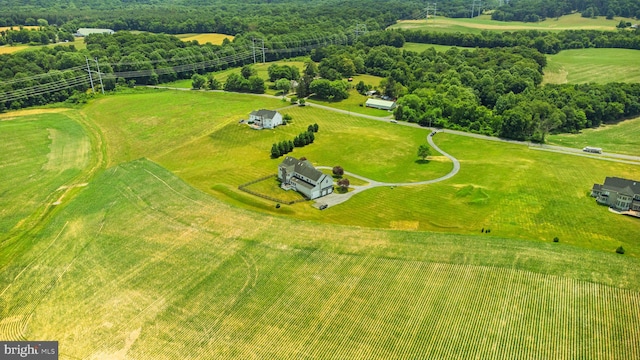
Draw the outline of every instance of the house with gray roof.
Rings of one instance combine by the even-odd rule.
[[[261,109],[261,110],[250,112],[249,122],[254,124],[256,128],[263,128],[272,129],[279,125],[283,124],[283,119],[281,114],[276,111]]]
[[[368,107],[380,109],[385,110],[392,110],[396,107],[396,103],[397,102],[393,101],[378,99],[370,98],[365,102],[365,106]]]
[[[615,177],[606,177],[604,183],[605,184],[594,184],[591,192],[591,196],[596,198],[596,201],[600,204],[606,205],[617,210],[626,211],[630,210],[635,211],[640,211],[640,181],[631,180]]]
[[[293,157],[287,156],[278,167],[278,178],[281,182],[281,187],[287,190],[292,189],[299,192],[309,199],[315,199],[329,194],[333,192],[333,180],[329,175],[325,174],[318,170],[307,160],[299,160]]]

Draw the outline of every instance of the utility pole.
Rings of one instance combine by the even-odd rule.
[[[478,11],[477,15],[480,15],[481,13],[482,0],[472,0],[471,17],[472,18],[474,17],[476,6]]]
[[[104,95],[104,87],[102,79],[101,74],[99,67],[99,65],[97,57],[95,58],[94,59],[97,67],[99,78],[99,79],[101,87],[102,94]]]
[[[425,8],[426,14],[426,19],[428,22],[430,12],[434,21],[436,17],[437,3],[430,3],[432,4],[427,4],[427,7]]]
[[[257,62],[256,57],[256,48],[262,50],[262,62],[266,64],[266,57],[265,52],[264,39],[257,39],[253,38],[252,40],[252,44],[253,58],[254,64]],[[259,41],[261,45],[258,47],[256,47],[256,41]]]
[[[91,87],[93,92],[95,93],[95,90],[93,81],[91,71],[89,64],[88,58],[89,57],[85,56],[86,61],[87,69],[89,76]]]
[[[355,35],[355,40],[357,41],[359,35],[363,35],[367,33],[368,31],[366,25],[367,24],[356,24],[356,27],[354,31]]]
[[[252,38],[252,46],[253,62],[255,65],[256,61],[256,53],[255,49],[256,51],[255,44],[255,38]]]

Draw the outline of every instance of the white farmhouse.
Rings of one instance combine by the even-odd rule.
[[[333,180],[329,175],[325,174],[318,170],[307,160],[299,160],[288,155],[278,167],[278,178],[282,183],[281,187],[284,189],[292,189],[299,192],[309,199],[315,199],[329,194],[333,192]]]
[[[263,128],[272,129],[279,125],[282,125],[283,122],[282,115],[276,111],[261,109],[261,110],[250,112],[249,123],[253,122],[254,125],[259,128]]]

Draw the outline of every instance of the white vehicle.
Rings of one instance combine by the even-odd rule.
[[[597,147],[593,147],[587,146],[588,147],[584,147],[583,150],[585,152],[596,153],[600,154],[602,153],[602,149]]]
[[[391,123],[398,123],[398,121],[396,120],[390,120]]]

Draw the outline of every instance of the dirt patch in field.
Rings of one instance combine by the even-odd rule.
[[[65,108],[54,108],[52,109],[28,109],[13,111],[9,113],[0,114],[0,121],[4,121],[13,120],[20,117],[25,116],[41,114],[48,113],[62,113],[71,109]]]
[[[391,221],[390,224],[390,228],[398,230],[418,230],[419,226],[419,221]]]

